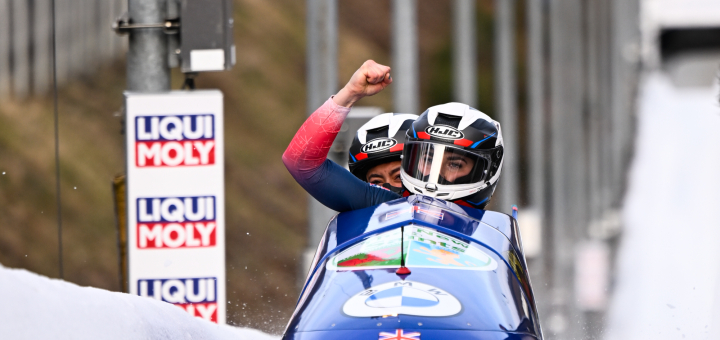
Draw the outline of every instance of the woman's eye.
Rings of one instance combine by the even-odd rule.
[[[371,184],[378,185],[378,186],[382,186],[382,184],[385,184],[381,181],[377,180],[376,181],[372,181]]]
[[[462,164],[459,162],[452,162],[448,164],[449,167],[453,169],[460,169],[462,168]]]

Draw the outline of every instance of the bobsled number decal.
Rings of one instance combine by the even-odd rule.
[[[407,315],[441,317],[454,315],[460,312],[462,308],[461,303],[449,293],[433,286],[413,281],[397,281],[387,283],[362,291],[349,299],[343,306],[343,312],[349,316],[358,317],[376,317],[401,314]]]
[[[497,261],[477,247],[461,240],[438,232],[429,228],[411,225],[405,227],[404,238],[404,256],[407,267],[414,268],[433,268],[488,271],[497,269]],[[400,266],[400,243],[401,234],[399,228],[375,235],[353,246],[333,257],[327,264],[328,270],[363,270],[389,268],[396,268]]]

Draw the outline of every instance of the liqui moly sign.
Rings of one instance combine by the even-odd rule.
[[[137,281],[138,286],[137,288],[140,296],[149,297],[176,305],[182,308],[191,315],[205,319],[213,322],[217,322],[217,312],[218,308],[217,299],[217,278],[182,278],[180,279],[141,279]]]
[[[225,323],[225,238],[223,114],[223,99],[220,91],[174,91],[166,93],[146,94],[126,93],[127,209],[128,286],[131,293],[177,305],[194,316],[220,323]]]
[[[216,245],[215,197],[210,195],[205,197],[142,198],[137,199],[137,223],[136,240],[138,249],[206,247],[212,247]]]
[[[135,163],[138,167],[183,166],[211,165],[215,163],[215,153],[214,122],[213,115],[205,114],[198,115],[146,116],[135,117],[136,143],[135,141],[136,155]]]

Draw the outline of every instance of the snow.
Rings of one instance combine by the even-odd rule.
[[[717,244],[720,239],[720,122],[720,108],[718,104],[718,86],[678,88],[660,72],[646,76],[639,98],[638,130],[635,154],[630,174],[623,215],[624,233],[618,256],[618,268],[615,292],[608,317],[608,326],[605,333],[606,339],[717,339],[720,329],[720,250]]]
[[[257,330],[216,324],[191,316],[182,309],[167,303],[147,298],[89,287],[81,287],[71,283],[41,276],[25,270],[7,268],[0,265],[0,324],[0,334],[7,339],[196,339],[275,340],[280,337],[268,335]]]

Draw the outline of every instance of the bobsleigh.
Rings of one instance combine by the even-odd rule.
[[[295,310],[283,334],[285,340],[355,339],[402,340],[473,339],[542,340],[542,333],[516,221],[510,216],[501,213],[463,207],[450,202],[419,195],[415,195],[367,208],[338,214],[330,222],[319,245]]]

